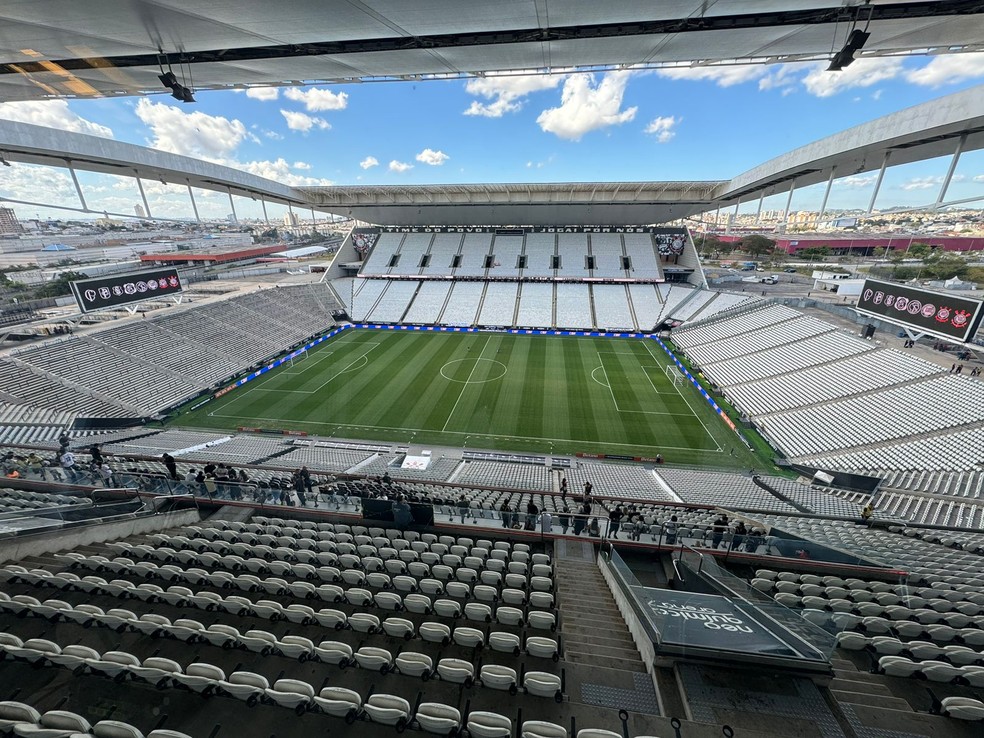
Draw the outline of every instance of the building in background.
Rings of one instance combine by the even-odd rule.
[[[23,232],[23,229],[19,222],[13,209],[10,208],[0,207],[0,235],[5,234],[19,234]]]

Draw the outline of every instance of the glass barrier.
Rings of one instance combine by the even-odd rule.
[[[841,629],[833,619],[831,613],[820,610],[795,610],[778,603],[770,596],[756,589],[747,581],[735,575],[720,565],[714,556],[706,556],[693,549],[684,547],[677,555],[677,559],[689,569],[717,585],[726,596],[742,600],[750,604],[766,618],[780,625],[828,659],[836,647],[836,634]]]

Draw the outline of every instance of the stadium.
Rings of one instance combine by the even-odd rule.
[[[0,162],[65,168],[88,214],[78,174],[123,172],[136,180],[147,217],[151,184],[185,186],[197,221],[202,190],[236,201],[349,218],[350,227],[318,269],[281,267],[290,251],[235,243],[146,251],[124,268],[72,280],[67,335],[45,336],[47,306],[0,304],[0,451],[0,733],[25,738],[213,738],[317,732],[343,736],[437,735],[476,738],[971,738],[984,726],[984,382],[951,359],[978,365],[984,301],[966,293],[868,277],[849,303],[713,280],[687,223],[695,216],[794,194],[796,188],[825,187],[821,217],[836,178],[872,173],[875,199],[888,166],[952,156],[936,204],[942,208],[960,156],[984,148],[984,95],[972,88],[887,114],[789,152],[726,180],[432,185],[292,185],[214,160],[0,118]],[[0,102],[170,93],[183,103],[229,88],[612,69],[827,61],[841,69],[858,58],[979,50],[984,3],[676,3],[656,9],[627,2],[618,19],[585,4],[501,3],[452,12],[446,2],[410,10],[383,1],[340,5],[330,35],[320,9],[141,2],[122,14],[116,4],[40,2],[0,11],[9,33],[0,58]]]

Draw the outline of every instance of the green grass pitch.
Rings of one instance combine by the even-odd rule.
[[[310,351],[304,359],[270,372],[176,420],[176,425],[221,429],[249,426],[307,431],[313,435],[524,452],[571,454],[579,452],[650,456],[660,453],[670,462],[735,467],[749,464],[738,440],[689,383],[676,386],[665,376],[666,355],[653,340],[539,336],[498,333],[452,333],[351,329]]]

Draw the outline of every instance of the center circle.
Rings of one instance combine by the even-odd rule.
[[[507,371],[506,366],[499,361],[481,358],[465,358],[448,362],[441,367],[440,372],[443,377],[449,381],[467,384],[472,383],[482,383],[494,381],[503,377]],[[483,379],[475,379],[474,376],[480,362],[496,365],[489,369],[490,375]]]

